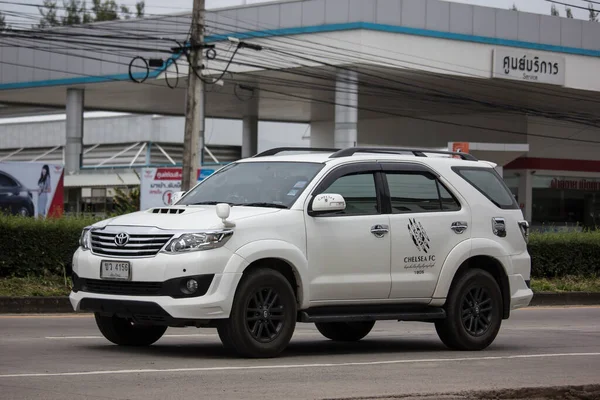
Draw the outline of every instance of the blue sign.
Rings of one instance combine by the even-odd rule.
[[[203,180],[210,175],[216,171],[213,169],[207,169],[201,168],[200,171],[198,178],[198,181],[202,181]]]

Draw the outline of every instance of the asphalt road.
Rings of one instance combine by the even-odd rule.
[[[600,307],[581,308],[531,308],[514,312],[510,320],[506,321],[495,343],[483,352],[449,352],[440,342],[431,324],[380,322],[366,339],[357,344],[335,344],[325,339],[310,324],[300,324],[288,350],[278,359],[256,360],[236,359],[224,351],[214,330],[169,329],[164,337],[151,348],[127,349],[114,346],[100,336],[91,317],[86,315],[38,316],[0,316],[0,400],[45,399],[221,399],[325,399],[453,392],[469,390],[567,385],[600,384]]]

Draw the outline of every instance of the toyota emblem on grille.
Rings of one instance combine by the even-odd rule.
[[[119,247],[123,247],[128,243],[129,239],[129,235],[126,233],[122,232],[122,233],[117,234],[114,239],[115,244]]]

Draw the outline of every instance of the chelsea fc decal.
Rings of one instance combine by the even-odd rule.
[[[432,254],[431,249],[431,241],[426,231],[421,222],[414,219],[409,219],[407,227],[413,243],[420,254],[418,255],[404,257],[405,269],[415,269],[415,274],[423,274],[425,268],[430,268],[435,266],[435,254]]]

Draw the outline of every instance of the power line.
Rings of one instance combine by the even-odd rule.
[[[244,35],[260,39],[272,41],[283,44],[291,44],[287,41],[304,43],[301,47],[313,50],[313,56],[318,47],[323,47],[328,50],[317,50],[326,54],[321,56],[331,57],[330,54],[344,55],[349,60],[361,60],[373,62],[374,60],[364,56],[365,51],[358,52],[347,49],[308,40],[309,39],[298,39],[292,36],[281,38],[270,37],[264,38],[260,35],[249,32]],[[483,76],[463,72],[452,69],[437,67],[430,64],[426,64],[413,62],[370,53],[366,54],[376,58],[376,61],[395,61],[400,63],[425,67],[441,71],[464,75],[468,77],[482,78]],[[550,94],[564,98],[579,100],[584,99],[588,101],[600,102],[596,100],[587,98],[566,95],[556,90],[537,88],[531,88],[529,92],[534,92],[542,94]],[[432,62],[440,63],[441,61],[398,52],[391,49],[370,46],[370,48],[410,57],[417,58]],[[471,85],[475,85],[483,87],[491,87],[492,85],[487,82],[470,81],[466,82],[462,77],[452,76],[446,79],[457,81],[465,82]],[[463,65],[448,63],[445,64],[462,68],[466,68],[476,71],[483,72],[487,74],[490,70],[484,70]],[[322,35],[329,39],[350,44],[355,46],[359,46],[362,44],[333,37]],[[516,82],[507,81],[503,84],[520,88]],[[394,64],[392,65],[418,71],[423,71],[415,68],[406,67],[405,65]],[[229,24],[219,23],[223,25],[235,28],[238,26]],[[271,29],[268,26],[263,24],[260,28]],[[225,16],[225,18],[232,19],[231,17]]]
[[[369,108],[349,105],[345,104],[341,104],[343,106],[371,112],[412,119],[445,125],[458,126],[456,127],[476,129],[524,136],[539,137],[549,139],[587,143],[600,144],[600,141],[596,141],[583,139],[571,139],[552,136],[550,135],[537,134],[487,127],[479,126],[448,121],[441,121],[423,117],[403,115]],[[272,90],[264,89],[260,89],[261,91],[265,91],[270,93],[293,97],[304,98],[303,96],[296,95],[287,93],[283,93]],[[335,101],[319,100],[312,100],[314,101],[334,105],[341,105]]]
[[[388,111],[369,108],[370,107],[363,107],[344,105],[352,108],[356,108],[359,110],[368,111],[380,114],[418,120],[430,122],[438,124],[454,126],[465,128],[477,129],[517,135],[537,137],[556,140],[577,142],[581,143],[600,144],[600,141],[596,141],[581,139],[570,139],[557,137],[549,135],[534,134],[509,130],[501,129],[447,121],[443,121],[427,118],[396,113]],[[281,96],[294,98],[309,103],[318,102],[333,105],[339,104],[334,101],[320,100],[274,90],[261,87],[259,90]],[[244,89],[254,90],[254,88],[248,87],[247,82],[241,81],[240,86]],[[71,72],[58,70],[51,70],[57,72],[69,73],[73,75],[94,76],[86,74],[75,74]],[[2,64],[7,64],[23,67],[26,65],[4,62],[0,62]],[[280,101],[284,99],[278,97],[271,99]],[[117,82],[122,81],[112,79]]]
[[[381,76],[376,76],[376,78],[382,79],[386,79],[381,77]],[[335,66],[333,67],[337,68],[339,67]],[[89,45],[90,43],[88,42],[87,44]],[[402,84],[405,84],[403,81]],[[230,58],[230,62],[231,64],[231,60]],[[262,66],[263,68],[265,67],[263,66]],[[436,121],[439,122],[441,121]],[[103,61],[105,61],[104,59]],[[462,100],[464,100],[463,98]]]

